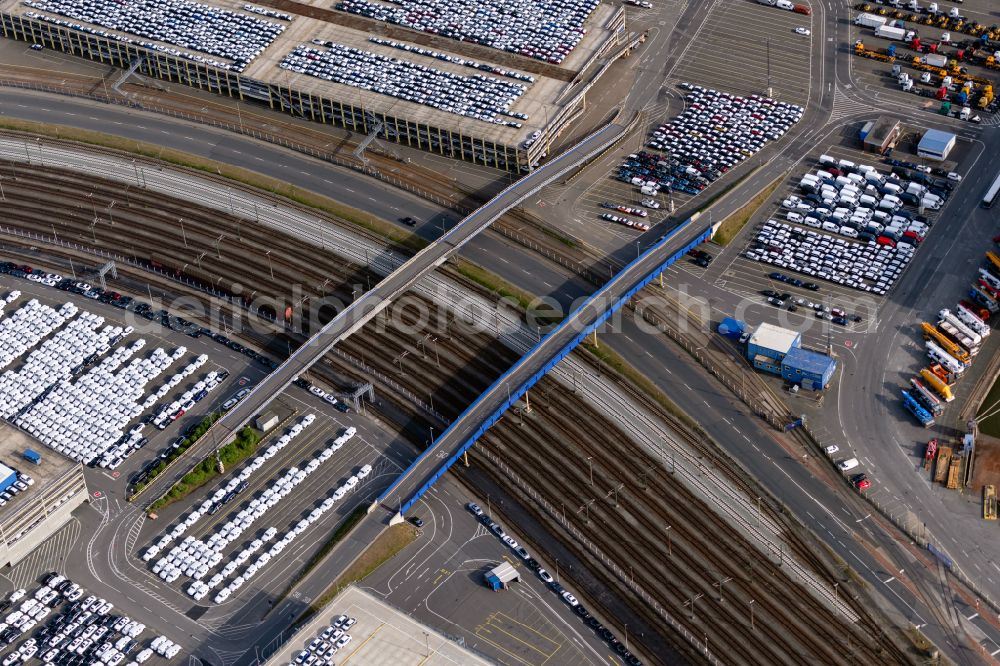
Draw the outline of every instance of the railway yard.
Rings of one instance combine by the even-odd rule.
[[[0,4],[0,337],[0,556],[0,661],[68,666],[185,663],[221,666],[370,664],[993,664],[1000,653],[992,439],[978,438],[1000,367],[991,329],[1000,301],[995,200],[1000,198],[1000,118],[994,97],[1000,30],[989,2],[642,2],[491,0],[481,7],[452,3],[147,2],[125,8],[105,0],[44,0]]]

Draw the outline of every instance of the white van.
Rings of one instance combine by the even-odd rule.
[[[855,163],[845,159],[840,159],[837,164],[839,169],[843,171],[853,171],[856,167]]]
[[[801,214],[794,212],[787,212],[786,218],[789,222],[800,223],[803,221],[803,217]]]
[[[826,166],[836,166],[838,160],[828,155],[823,154],[818,159],[819,164]]]
[[[838,464],[839,469],[844,472],[849,471],[858,467],[860,462],[855,458],[849,458],[851,459],[844,460],[839,463]]]

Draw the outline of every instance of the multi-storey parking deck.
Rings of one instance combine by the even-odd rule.
[[[304,372],[327,353],[340,341],[358,330],[426,275],[441,265],[452,255],[507,211],[548,184],[613,144],[626,131],[623,126],[612,123],[585,138],[573,148],[504,190],[492,200],[457,224],[436,242],[418,253],[400,266],[371,290],[360,296],[254,388],[252,392],[215,424],[209,434],[202,438],[201,451],[207,454],[207,442],[221,442],[245,424],[292,382],[295,377]],[[146,488],[146,496],[156,499],[184,473],[180,469],[176,475],[161,475]]]

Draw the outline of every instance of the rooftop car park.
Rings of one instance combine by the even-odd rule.
[[[4,36],[25,41],[38,48],[53,49],[126,69],[135,66],[137,73],[263,104],[301,118],[366,133],[383,122],[382,139],[508,171],[520,172],[539,160],[549,143],[526,148],[524,140],[536,133],[542,137],[547,124],[553,135],[575,120],[584,103],[578,76],[601,52],[613,48],[624,16],[621,8],[598,4],[574,50],[558,65],[455,39],[453,52],[442,37],[414,34],[410,44],[374,36],[383,29],[370,19],[316,6],[305,8],[290,23],[281,12],[263,13],[233,0],[216,0],[204,13],[239,17],[239,21],[260,21],[282,27],[280,31],[255,30],[253,39],[215,34],[218,20],[191,27],[191,11],[172,17],[170,3],[147,0],[141,5],[150,15],[134,15],[103,0],[84,5],[82,0],[67,0],[66,12],[103,12],[109,17],[121,12],[135,19],[135,27],[107,20],[108,26],[56,14],[57,0],[38,0],[44,11],[15,0],[0,0],[0,24]],[[406,61],[468,79],[474,66],[482,76],[525,87],[497,123],[442,110],[430,105],[317,76],[278,66],[296,48],[328,42],[393,59],[407,51]],[[194,48],[200,44],[223,49],[237,61]]]
[[[224,69],[240,72],[269,46],[286,28],[285,24],[230,10],[185,0],[144,0],[122,3],[111,0],[24,0],[25,5],[46,14],[31,12],[27,15],[68,27],[91,31],[104,37],[117,38],[116,32],[153,41],[133,40],[138,44]],[[153,42],[162,42],[178,48],[160,46]],[[70,21],[53,18],[49,14],[65,17]],[[80,21],[100,28],[81,25]]]
[[[375,19],[458,40],[471,42],[557,64],[562,62],[581,40],[586,32],[584,24],[598,5],[600,0],[499,0],[489,3],[472,3],[459,0],[402,0],[393,4],[384,4],[367,0],[346,0],[335,5],[338,10],[362,15]]]
[[[319,78],[431,107],[443,111],[500,125],[519,128],[520,124],[509,111],[526,89],[525,85],[479,74],[464,76],[393,57],[389,57],[336,43],[325,41],[320,44],[323,49],[312,46],[299,46],[282,60],[280,67]]]

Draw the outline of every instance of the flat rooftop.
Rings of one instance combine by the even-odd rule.
[[[340,614],[354,617],[358,622],[348,630],[353,640],[335,655],[335,663],[355,663],[371,666],[487,666],[493,663],[462,647],[368,593],[352,585],[344,589],[331,603],[304,626],[276,653],[265,662],[266,666],[277,666],[291,663],[297,653],[302,650]]]
[[[263,2],[255,5],[278,7],[287,13],[310,11],[321,17],[295,15],[291,22],[261,16],[245,11],[241,0],[211,0],[210,5],[286,25],[286,29],[243,70],[242,76],[270,84],[274,84],[414,122],[457,132],[507,146],[518,145],[536,130],[542,129],[561,107],[555,102],[573,86],[571,81],[607,41],[611,33],[603,28],[617,8],[606,2],[598,5],[585,25],[589,31],[563,63],[558,66],[483,46],[427,34],[399,26],[388,26],[368,18],[328,9],[334,4],[326,0],[307,0],[301,3]],[[309,45],[313,39],[321,39],[467,76],[487,73],[438,59],[368,42],[368,36],[383,37],[532,75],[536,79],[509,110],[528,115],[528,120],[509,118],[523,124],[521,128],[511,128],[454,114],[422,105],[280,68],[279,63],[299,45]],[[67,17],[24,5],[20,0],[0,0],[0,11],[14,15],[30,12],[63,20]],[[136,42],[151,40],[129,33],[72,19],[85,26],[128,37]],[[167,47],[202,57],[215,57],[198,51],[165,42],[156,42]],[[515,81],[495,74],[498,79]]]
[[[749,344],[786,354],[791,348],[800,334],[796,331],[787,329],[764,322],[757,327],[750,339]]]
[[[34,478],[35,484],[15,496],[13,500],[0,508],[0,515],[14,507],[34,492],[48,485],[52,480],[60,477],[74,467],[76,463],[52,450],[22,431],[0,419],[0,463],[26,474]],[[36,465],[22,458],[23,452],[29,448],[41,454],[41,463]],[[15,362],[11,367],[17,367],[19,363]]]

